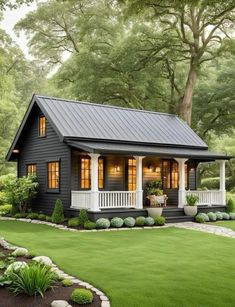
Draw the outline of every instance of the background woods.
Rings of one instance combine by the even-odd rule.
[[[67,1],[52,0],[39,3],[36,9],[28,14],[15,25],[16,33],[26,33],[30,50],[33,60],[28,60],[20,49],[4,31],[0,31],[0,67],[1,71],[0,88],[0,144],[1,148],[0,173],[4,174],[13,171],[13,167],[5,164],[4,157],[12,137],[33,92],[39,92],[43,94],[118,105],[127,107],[175,113],[181,116],[210,145],[211,149],[219,149],[229,154],[235,154],[234,128],[235,118],[235,98],[234,94],[235,74],[235,51],[234,30],[235,8],[234,1],[176,1],[123,0],[118,1],[104,0],[73,0]],[[30,1],[0,1],[2,12],[8,7],[14,7]],[[235,182],[235,166],[232,161],[228,165],[229,181]],[[204,167],[201,171],[202,175],[209,172],[211,177],[217,178],[216,168]]]

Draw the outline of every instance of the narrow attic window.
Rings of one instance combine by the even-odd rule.
[[[40,115],[42,116],[39,116],[39,122],[38,129],[38,133],[40,137],[44,137],[46,134],[46,120],[44,115]]]

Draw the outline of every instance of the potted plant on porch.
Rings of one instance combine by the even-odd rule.
[[[162,204],[165,206],[166,199],[167,199],[166,195],[163,194],[163,190],[161,188],[161,181],[156,180],[152,180],[152,181],[147,182],[145,186],[145,194],[150,203],[150,207],[147,208],[148,214],[148,215],[152,217],[161,216],[163,209],[161,206]]]
[[[197,212],[197,202],[199,201],[199,197],[196,195],[192,194],[188,194],[186,197],[187,206],[186,204],[184,207],[184,211],[185,215],[190,216],[196,216]]]

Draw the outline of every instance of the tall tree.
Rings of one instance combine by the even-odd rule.
[[[179,114],[190,126],[192,114],[192,103],[193,91],[195,87],[201,65],[207,61],[210,61],[218,56],[221,52],[229,43],[234,29],[235,13],[235,4],[234,0],[221,1],[219,0],[177,0],[173,1],[167,0],[123,0],[127,4],[130,10],[138,14],[142,14],[144,9],[148,10],[150,18],[155,18],[157,24],[164,29],[164,33],[172,32],[178,39],[181,45],[181,60],[187,61],[188,65],[188,70],[185,85],[183,89],[182,94],[179,100]]]

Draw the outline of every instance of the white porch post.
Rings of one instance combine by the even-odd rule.
[[[185,162],[189,159],[179,158],[175,158],[175,159],[178,163],[179,179],[179,183],[178,200],[178,206],[179,208],[183,208],[185,204],[186,200],[185,199]]]
[[[98,181],[98,159],[100,155],[99,154],[91,153],[89,155],[91,158],[90,162],[91,186],[91,208],[89,208],[93,211],[100,211],[99,206],[99,200]]]
[[[134,156],[134,157],[136,161],[136,208],[138,209],[142,209],[143,207],[143,195],[142,178],[142,161],[144,158],[144,156]]]
[[[227,161],[223,160],[219,160],[220,170],[220,187],[221,199],[222,205],[226,205],[226,189],[225,172],[225,162]]]

